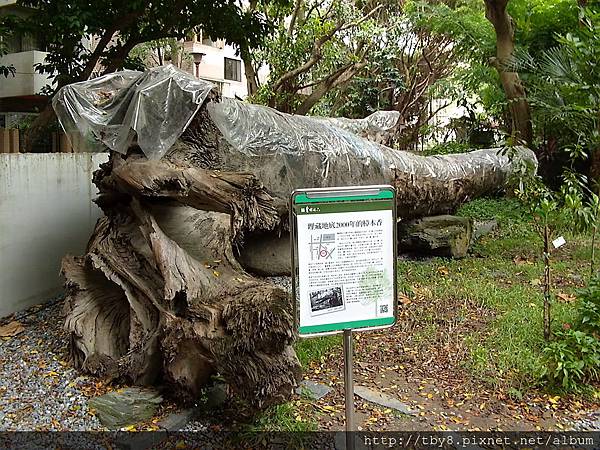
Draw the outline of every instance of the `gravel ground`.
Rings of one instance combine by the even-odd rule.
[[[585,414],[585,416],[570,423],[569,426],[575,431],[600,431],[600,410],[598,411],[592,412]]]
[[[291,277],[287,276],[281,276],[277,277],[265,277],[265,281],[266,280],[290,292],[291,292],[292,287],[291,282]]]
[[[58,296],[41,305],[35,306],[12,316],[0,319],[0,326],[14,320],[19,322],[26,328],[16,336],[0,338],[0,431],[83,431],[106,430],[88,408],[88,395],[94,395],[97,379],[81,375],[68,363],[67,346],[68,338],[63,329],[62,308],[62,297]],[[184,426],[181,431],[207,432],[207,422],[193,421]],[[287,290],[291,290],[291,277],[272,277],[268,280]]]
[[[16,336],[0,338],[0,431],[25,430],[104,430],[97,418],[91,414],[87,406],[87,398],[80,390],[92,387],[96,380],[81,376],[67,363],[67,337],[62,328],[62,298],[58,297],[44,304],[16,314],[14,317],[0,320],[0,326],[12,320],[18,320],[26,329]]]

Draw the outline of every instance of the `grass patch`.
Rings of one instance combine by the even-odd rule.
[[[478,199],[463,206],[457,214],[479,221],[495,219],[499,228],[491,235],[483,237],[474,247],[473,256],[460,260],[434,258],[424,261],[401,261],[398,266],[400,290],[409,295],[426,291],[432,303],[458,309],[468,304],[473,308],[487,308],[493,313],[493,318],[484,328],[466,336],[462,341],[468,351],[461,365],[469,371],[473,377],[494,386],[523,391],[536,384],[541,362],[541,352],[545,344],[542,329],[542,293],[543,265],[541,259],[541,240],[531,228],[528,212],[514,199]],[[553,288],[553,293],[572,293],[577,285],[586,279],[580,268],[589,264],[589,236],[570,236],[566,239],[569,245],[552,255],[553,277],[559,285]],[[558,301],[551,305],[554,329],[560,328],[563,323],[573,321],[574,305]],[[420,343],[431,339],[431,311],[421,305],[422,310],[412,313],[421,322],[417,338]]]
[[[268,436],[263,435],[266,433],[287,433],[286,444],[288,448],[312,448],[309,446],[311,437],[305,433],[317,431],[318,427],[316,419],[316,416],[306,417],[299,412],[298,407],[298,401],[271,406],[264,411],[250,424],[245,425],[235,436],[235,441],[231,443],[231,448],[267,448],[267,443],[270,442]]]
[[[313,418],[301,417],[297,411],[296,406],[293,401],[282,404],[273,406],[265,410],[252,424],[247,427],[246,431],[250,433],[263,432],[301,432],[316,431],[317,425]]]
[[[329,335],[329,336],[306,338],[302,338],[297,342],[295,347],[296,353],[303,368],[306,368],[312,362],[317,362],[322,360],[332,348],[342,344],[342,340],[341,335]]]

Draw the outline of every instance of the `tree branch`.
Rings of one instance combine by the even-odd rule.
[[[327,92],[341,84],[345,83],[355,76],[356,73],[361,69],[366,66],[366,62],[362,61],[343,68],[330,75],[320,83],[316,89],[305,99],[297,109],[295,113],[299,115],[306,115],[310,110]]]
[[[291,37],[293,34],[294,28],[300,11],[303,3],[303,0],[296,0],[295,7],[292,15],[290,21],[287,32],[288,37]]]
[[[378,10],[383,6],[381,4],[360,19],[346,24],[342,22],[338,22],[334,28],[317,40],[314,43],[310,58],[302,65],[292,70],[287,72],[278,78],[273,84],[272,91],[277,91],[289,80],[296,77],[301,74],[306,72],[312,68],[315,64],[319,62],[322,57],[321,50],[324,44],[331,40],[338,32],[355,27],[367,20]]]

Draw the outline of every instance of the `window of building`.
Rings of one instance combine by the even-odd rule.
[[[228,80],[236,81],[241,82],[241,61],[236,59],[224,58],[224,78]]]
[[[15,53],[36,50],[45,51],[45,46],[40,36],[35,35],[28,33],[13,33],[4,38],[6,46],[7,53]]]

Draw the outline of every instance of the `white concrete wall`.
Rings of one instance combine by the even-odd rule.
[[[34,95],[39,94],[43,87],[51,83],[48,76],[35,71],[34,66],[39,63],[43,63],[47,54],[46,52],[36,51],[25,51],[27,52],[10,53],[0,58],[0,65],[14,66],[16,70],[15,76],[2,77],[0,83],[0,97],[8,97]]]
[[[98,217],[102,213],[91,201],[96,195],[96,189],[91,181],[93,172],[109,155],[88,153],[74,154],[50,153],[46,154],[0,154],[0,317],[41,302],[61,291],[63,282],[59,274],[61,258],[68,253],[78,255],[82,254]]]

